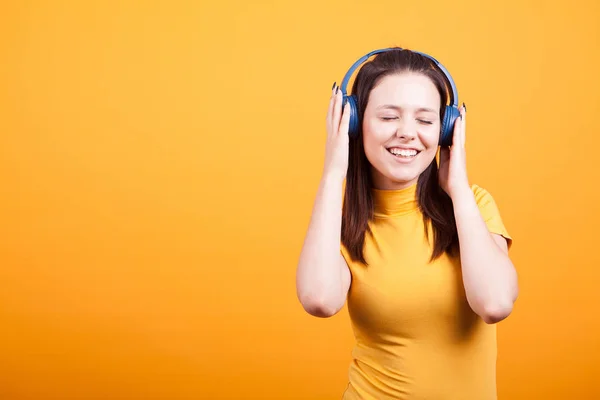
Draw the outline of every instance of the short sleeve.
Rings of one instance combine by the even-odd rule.
[[[353,276],[356,271],[355,269],[361,265],[362,264],[358,261],[354,260],[353,259],[347,247],[342,243],[340,245],[340,252],[347,265],[351,273]]]
[[[342,243],[340,243],[340,251],[347,264],[350,265],[352,261],[351,257],[348,250],[344,244]]]
[[[492,195],[485,189],[477,185],[472,185],[472,188],[474,196],[482,217],[491,233],[499,234],[500,235],[507,239],[507,244],[510,249],[513,240],[505,226],[502,220],[499,209]]]

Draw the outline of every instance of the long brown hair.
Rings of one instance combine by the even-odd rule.
[[[342,226],[341,239],[353,260],[367,264],[363,252],[366,233],[370,232],[369,223],[373,218],[374,210],[374,202],[372,196],[372,180],[370,170],[371,166],[366,157],[363,145],[362,123],[359,129],[358,135],[349,142],[349,160],[342,214]],[[433,82],[439,92],[441,101],[440,114],[440,121],[444,120],[445,106],[448,101],[448,88],[445,76],[429,58],[412,51],[399,48],[379,54],[362,66],[356,76],[351,93],[357,96],[358,115],[362,122],[370,92],[381,79],[389,75],[406,72],[412,72],[425,75]],[[430,260],[434,260],[444,253],[454,254],[458,241],[458,237],[451,199],[439,185],[437,161],[435,157],[430,165],[418,177],[416,195],[418,204],[423,216],[425,231],[428,238],[428,223],[432,224],[433,246]]]

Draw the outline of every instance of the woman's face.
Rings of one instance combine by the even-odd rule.
[[[413,73],[404,73],[385,76],[371,91],[363,118],[363,142],[366,156],[371,165],[374,187],[380,189],[401,189],[416,183],[419,176],[431,163],[436,156],[440,133],[440,95],[432,81],[424,75]]]

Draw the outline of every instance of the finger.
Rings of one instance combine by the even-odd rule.
[[[348,102],[347,101],[344,107],[342,116],[339,127],[338,134],[348,136],[349,129],[350,111],[350,106]]]
[[[328,132],[334,132],[333,129],[332,125],[333,117],[333,113],[335,97],[335,89],[336,85],[335,82],[332,88],[330,97],[329,101],[328,110],[326,118],[326,121]]]
[[[462,137],[463,139],[462,132],[463,120],[462,111],[459,110],[461,113],[455,122],[453,132],[453,139],[452,144],[449,148],[453,149],[457,147],[462,147]]]
[[[341,91],[337,85],[336,87],[335,92],[333,119],[333,132],[336,133],[339,131],[340,120],[342,112],[342,95]]]
[[[463,101],[463,106],[461,110],[462,121],[461,134],[461,142],[463,147],[465,146],[466,134],[466,106],[464,102]]]

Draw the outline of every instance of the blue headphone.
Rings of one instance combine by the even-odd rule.
[[[446,77],[451,89],[451,105],[446,105],[444,116],[441,126],[440,146],[450,146],[452,143],[452,138],[455,120],[460,117],[460,112],[458,108],[458,96],[455,84],[451,76],[444,66],[434,58],[424,53],[413,51],[426,57],[433,61]],[[386,48],[375,50],[363,56],[352,65],[344,77],[340,88],[342,91],[344,106],[348,101],[350,110],[349,133],[350,137],[356,137],[359,131],[360,125],[358,110],[358,103],[355,95],[348,96],[346,90],[347,84],[355,69],[373,55],[393,50],[403,50],[400,48]]]

